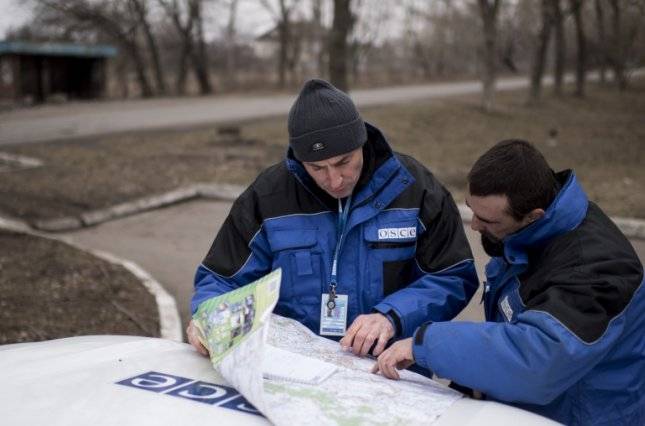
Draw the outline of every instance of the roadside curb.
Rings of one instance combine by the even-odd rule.
[[[175,204],[195,198],[201,198],[228,201],[233,201],[240,195],[244,188],[238,185],[198,183],[161,194],[142,198],[103,209],[94,210],[77,216],[68,216],[60,218],[34,221],[30,226],[36,229],[48,232],[60,232],[76,230],[85,227],[95,225],[123,217]]]
[[[30,225],[22,225],[43,231],[54,232],[70,231],[98,224],[123,217],[197,198],[225,201],[233,201],[246,189],[241,185],[209,183],[198,183],[186,187],[177,189],[160,195],[145,197],[129,202],[116,205],[108,208],[96,210],[82,214],[78,217],[72,216],[47,220],[36,220]],[[645,239],[645,220],[633,218],[610,217],[627,238]],[[457,205],[463,223],[470,223],[472,215],[471,211],[463,202]]]
[[[0,172],[4,171],[11,170],[12,166],[17,169],[22,170],[32,168],[39,167],[43,165],[43,161],[39,159],[35,158],[18,155],[0,151],[0,160],[9,164],[4,166],[0,166]]]
[[[175,299],[167,292],[163,286],[137,264],[131,261],[123,259],[106,252],[88,249],[78,244],[71,241],[67,238],[35,231],[26,224],[22,222],[0,217],[0,229],[4,229],[58,241],[74,248],[90,254],[107,262],[121,266],[133,274],[155,299],[158,308],[160,335],[161,338],[175,341],[182,342],[183,338],[181,322]]]

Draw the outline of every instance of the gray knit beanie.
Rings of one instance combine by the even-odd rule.
[[[298,160],[306,162],[320,161],[352,151],[362,146],[368,140],[365,125],[350,97],[326,81],[318,79],[313,79],[306,82],[290,110],[288,120],[289,144]]]

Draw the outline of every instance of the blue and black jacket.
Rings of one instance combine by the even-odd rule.
[[[458,211],[451,196],[427,169],[410,157],[392,152],[381,132],[367,123],[368,139],[363,148],[364,164],[361,176],[352,196],[351,206],[339,256],[337,294],[348,294],[348,327],[358,315],[377,311],[387,315],[395,325],[398,336],[410,336],[424,320],[447,321],[457,315],[468,303],[478,284],[472,256]],[[192,307],[193,313],[202,301],[244,285],[277,268],[283,269],[280,297],[274,312],[297,320],[318,334],[320,325],[321,295],[329,291],[332,260],[337,241],[338,203],[320,189],[290,151],[285,161],[266,169],[236,201],[203,262],[197,269]]]
[[[413,348],[415,360],[418,364],[460,384],[483,392],[491,399],[508,402],[567,424],[594,425],[645,425],[645,294],[642,265],[630,244],[610,219],[588,199],[571,171],[556,175],[563,186],[542,219],[504,239],[504,256],[492,259],[487,266],[484,300],[487,323],[449,322],[423,324],[415,333]]]

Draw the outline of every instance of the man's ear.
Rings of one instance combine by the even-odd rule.
[[[527,225],[528,224],[532,223],[540,219],[544,216],[545,212],[542,208],[537,208],[528,213],[526,217],[528,221]]]

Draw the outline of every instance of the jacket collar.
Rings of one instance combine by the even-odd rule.
[[[586,216],[588,204],[588,199],[582,188],[578,183],[574,171],[566,170],[555,175],[561,184],[561,188],[551,205],[546,209],[543,217],[530,225],[504,239],[504,253],[507,262],[511,264],[528,264],[528,250],[543,245],[554,237],[570,231],[576,228]]]

